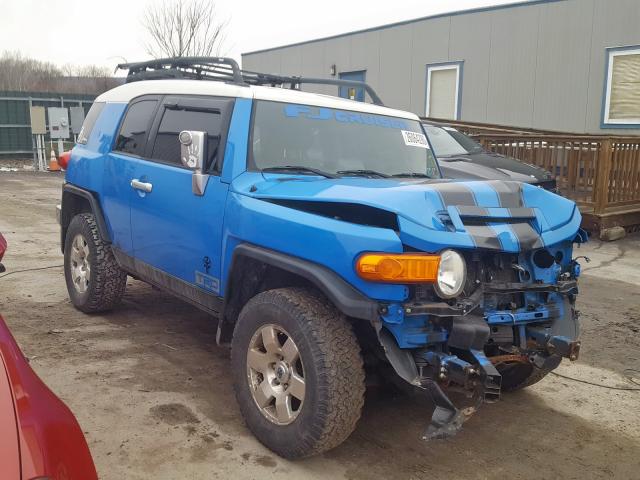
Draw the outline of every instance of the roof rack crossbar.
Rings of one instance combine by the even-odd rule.
[[[240,85],[265,85],[287,87],[294,90],[298,90],[301,84],[332,85],[348,87],[361,88],[368,94],[374,104],[384,106],[383,102],[372,87],[365,82],[342,79],[310,78],[306,77],[270,74],[241,70],[237,63],[234,59],[226,57],[176,57],[159,59],[142,62],[119,64],[116,69],[128,69],[127,83],[140,80],[169,79],[191,79],[229,82]]]
[[[314,78],[300,77],[298,80],[299,83],[332,85],[349,87],[362,88],[367,92],[374,104],[384,106],[383,102],[372,87],[367,83],[360,81],[341,79],[330,79]]]
[[[212,73],[214,70],[221,78],[218,80],[228,80],[238,84],[244,84],[242,74],[239,66],[234,59],[226,57],[173,57],[133,63],[126,63],[117,65],[116,69],[129,69],[126,81],[127,83],[139,80],[166,78],[207,78],[202,72]]]
[[[336,79],[316,78],[297,76],[286,76],[271,74],[267,74],[244,70],[242,72],[245,82],[255,85],[284,85],[289,84],[291,89],[296,89],[302,84],[332,85],[349,87],[362,88],[366,91],[374,104],[382,106],[384,105],[382,101],[373,88],[367,83],[360,81],[341,79]]]

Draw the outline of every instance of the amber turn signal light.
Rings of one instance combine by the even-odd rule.
[[[361,278],[371,281],[393,283],[430,283],[437,281],[440,258],[440,255],[422,254],[412,254],[408,253],[402,254],[372,253],[367,253],[360,256],[356,263],[356,272]]]

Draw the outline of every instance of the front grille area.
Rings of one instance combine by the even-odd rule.
[[[482,284],[521,282],[520,276],[514,266],[518,264],[518,256],[513,254],[502,254],[485,254],[475,261],[470,262],[469,266],[468,277],[474,276],[473,281],[475,286]],[[511,294],[485,294],[484,299],[484,303],[485,309],[496,310],[510,310],[520,308],[525,305],[524,293],[513,293]]]
[[[515,254],[484,252],[478,250],[471,252],[461,252],[465,257],[467,268],[467,279],[463,296],[470,297],[483,284],[498,282],[496,283],[520,282],[517,270],[512,266],[518,262],[518,256]],[[411,298],[417,301],[428,301],[443,302],[435,293],[432,284],[419,284],[411,287]],[[492,302],[496,305],[507,305],[507,309],[523,306],[523,294],[492,294]],[[451,304],[456,302],[452,299]]]

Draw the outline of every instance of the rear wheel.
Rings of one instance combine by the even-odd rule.
[[[364,371],[358,343],[349,324],[341,313],[317,293],[305,289],[285,288],[261,293],[249,301],[240,314],[232,342],[232,366],[236,396],[242,413],[249,428],[260,441],[276,453],[286,458],[298,458],[321,453],[342,443],[352,432],[360,415],[364,400]]]
[[[70,299],[73,305],[80,310],[87,313],[105,311],[114,307],[120,300],[125,291],[127,274],[120,269],[112,253],[110,245],[106,244],[100,237],[94,215],[89,213],[81,213],[72,219],[66,233],[64,253],[64,266],[65,278]]]

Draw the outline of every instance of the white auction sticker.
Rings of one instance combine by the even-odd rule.
[[[423,148],[429,148],[429,144],[425,135],[421,133],[403,130],[401,130],[402,136],[403,134],[404,141],[407,146],[411,146]]]

